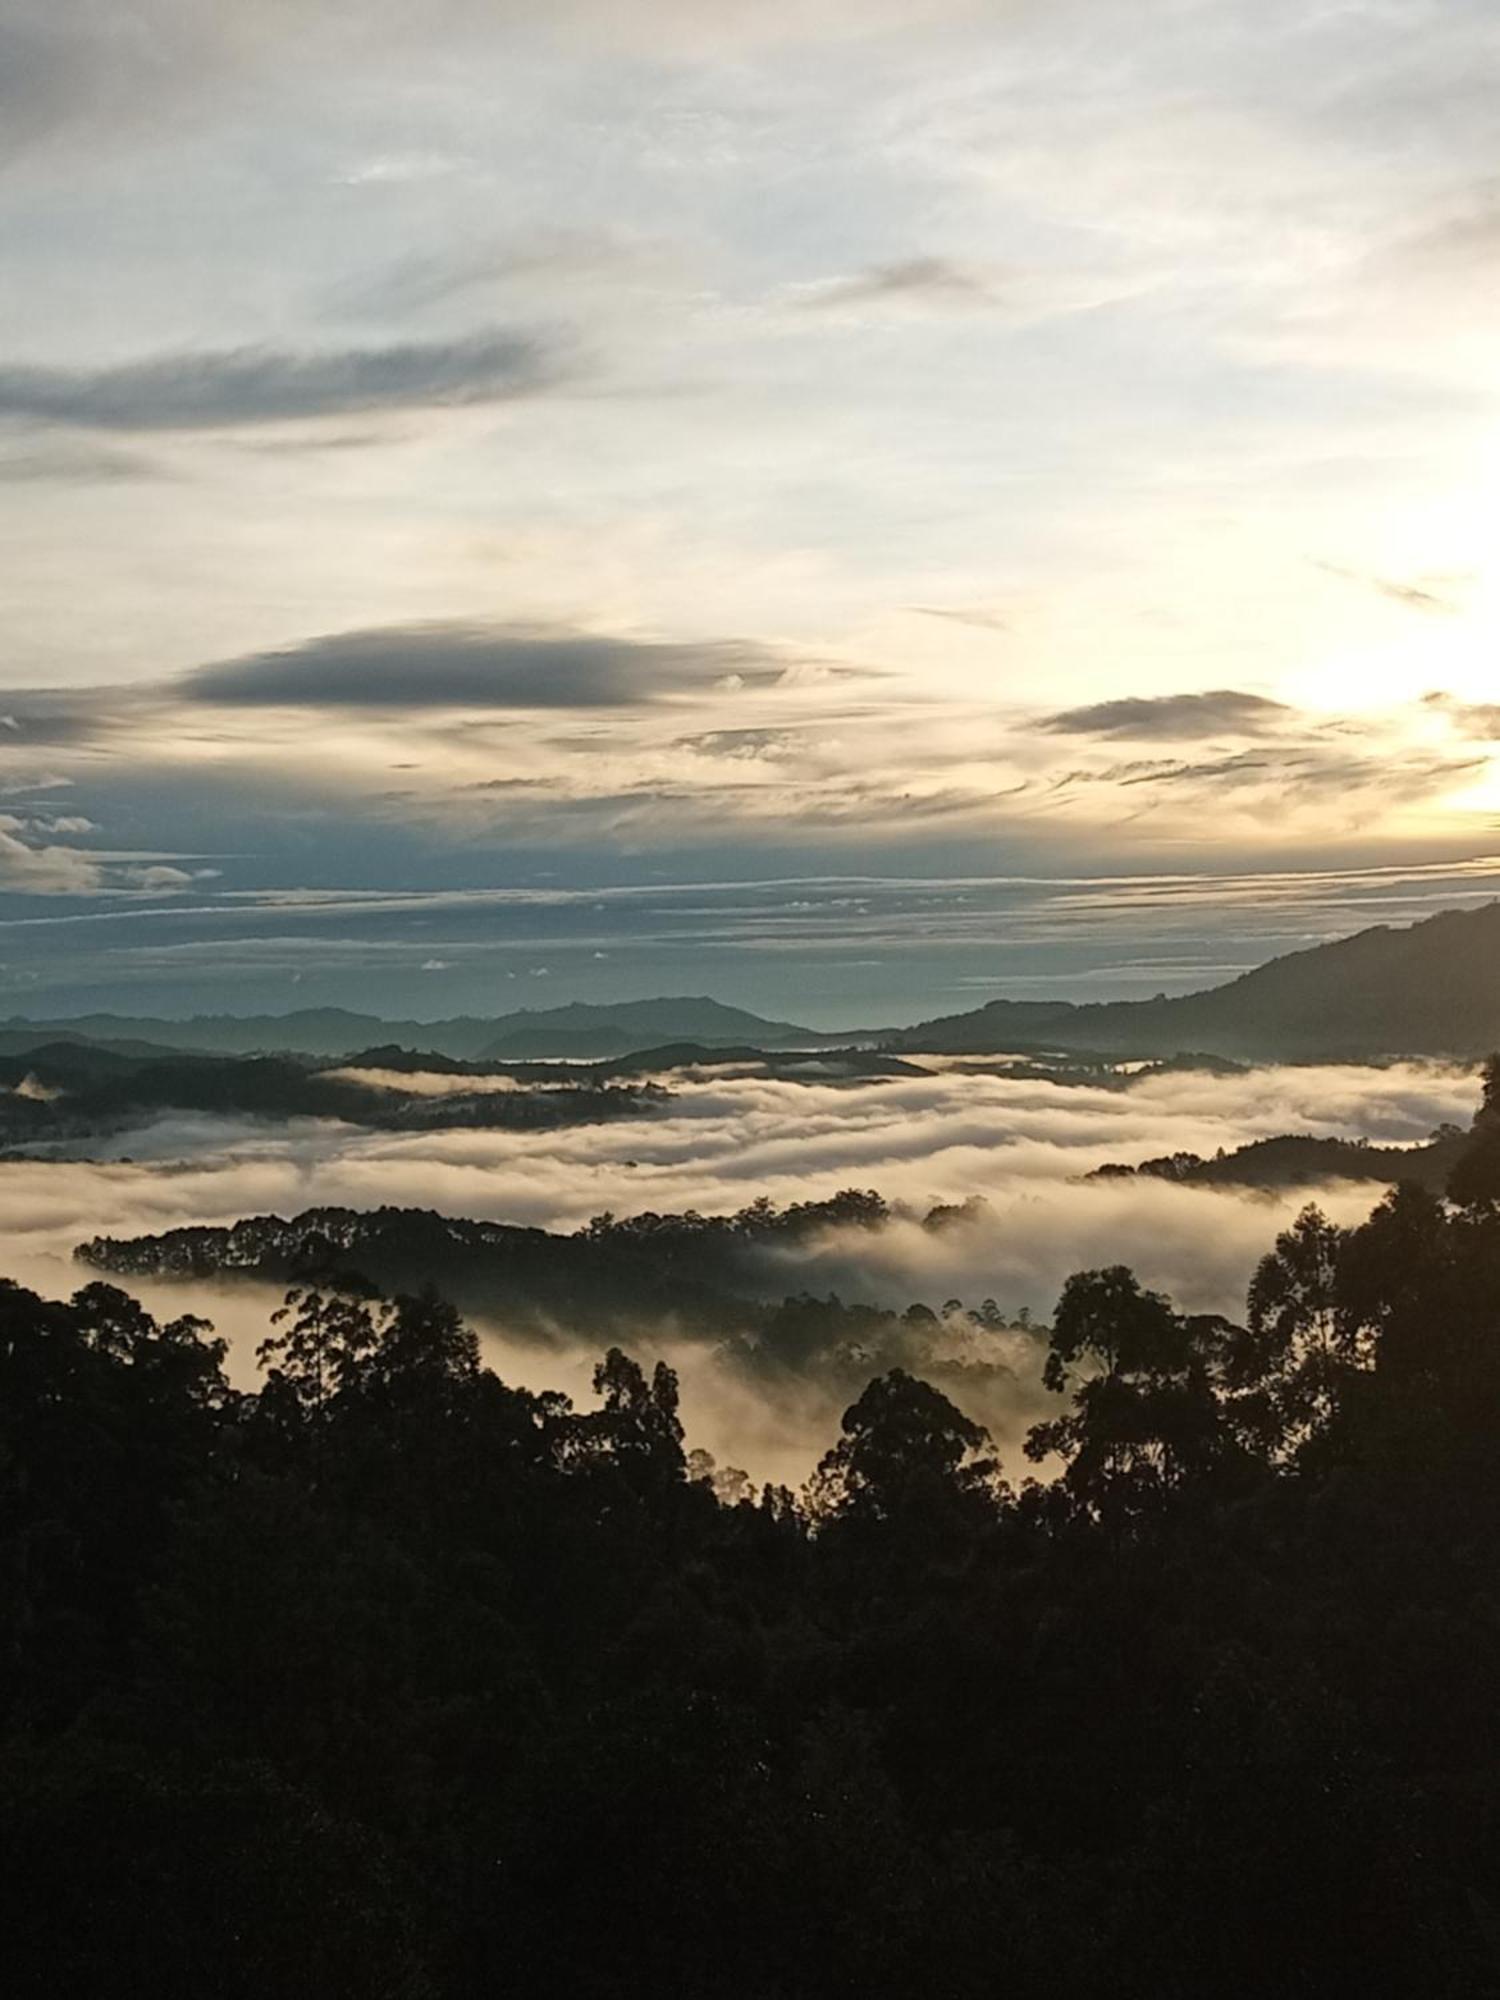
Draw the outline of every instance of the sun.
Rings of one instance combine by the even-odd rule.
[[[1418,702],[1436,691],[1475,705],[1493,701],[1500,681],[1500,578],[1488,575],[1449,585],[1447,595],[1440,594],[1438,578],[1430,589],[1414,587],[1410,610],[1394,602],[1390,612],[1400,615],[1396,631],[1384,616],[1379,630],[1368,630],[1314,659],[1303,662],[1288,676],[1283,694],[1300,706],[1335,714],[1356,714]]]

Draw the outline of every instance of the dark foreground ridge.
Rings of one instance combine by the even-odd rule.
[[[9,1993],[401,2000],[677,1994],[772,2000],[820,1996],[1178,2000],[1283,1994],[1474,2000],[1500,1990],[1500,1062],[1446,1196],[1405,1185],[1350,1231],[1307,1209],[1255,1272],[1244,1323],[1180,1313],[1121,1266],[1075,1275],[1044,1332],[1046,1411],[1025,1445],[1039,1478],[1007,1484],[985,1432],[945,1393],[901,1368],[873,1372],[803,1494],[767,1489],[687,1448],[672,1369],[605,1352],[588,1409],[498,1381],[458,1312],[433,1289],[386,1300],[352,1277],[294,1288],[262,1348],[263,1386],[235,1392],[204,1322],[160,1322],[103,1282],[60,1304],[0,1284],[0,1889]]]
[[[682,1991],[761,1993],[991,1994],[995,1983],[1065,1995],[1494,1992],[1489,1926],[1500,1780],[1492,1697],[1500,1646],[1492,1605],[1500,1381],[1500,1214],[1480,1184],[1457,1206],[1405,1190],[1352,1234],[1305,1215],[1256,1274],[1246,1326],[1180,1315],[1120,1269],[1079,1274],[1060,1301],[1046,1369],[1060,1406],[1029,1445],[1060,1477],[1011,1493],[979,1432],[941,1393],[897,1370],[869,1384],[800,1501],[686,1453],[672,1373],[606,1355],[592,1411],[497,1383],[456,1314],[431,1296],[383,1304],[348,1291],[300,1291],[267,1343],[265,1388],[235,1396],[201,1324],[160,1325],[104,1285],[63,1306],[0,1293],[8,1524],[19,1584],[7,1640],[4,1870],[17,1991],[157,1992],[439,1994]]]

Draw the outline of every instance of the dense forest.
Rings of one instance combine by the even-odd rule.
[[[95,1237],[77,1248],[78,1261],[123,1278],[237,1278],[334,1289],[348,1270],[386,1293],[420,1288],[439,1272],[446,1300],[539,1337],[550,1327],[612,1338],[649,1319],[671,1318],[687,1331],[719,1339],[754,1323],[746,1309],[778,1275],[774,1258],[836,1228],[879,1229],[893,1212],[876,1191],[849,1189],[829,1198],[777,1207],[764,1197],[728,1216],[645,1212],[620,1219],[607,1211],[572,1233],[444,1215],[425,1209],[322,1207],[288,1218],[263,1214],[226,1226],[190,1225],[136,1238]],[[965,1211],[937,1207],[923,1219],[937,1233]]]
[[[919,1302],[902,1311],[830,1292],[785,1294],[802,1251],[833,1233],[879,1232],[894,1212],[875,1190],[848,1189],[827,1199],[777,1206],[764,1197],[729,1215],[639,1213],[622,1219],[606,1213],[568,1234],[406,1208],[317,1208],[289,1218],[260,1214],[227,1226],[189,1226],[135,1238],[96,1237],[76,1248],[79,1262],[123,1280],[240,1281],[329,1292],[352,1283],[391,1296],[422,1289],[439,1272],[444,1300],[517,1338],[549,1348],[620,1344],[658,1336],[711,1350],[715,1365],[755,1390],[815,1388],[823,1402],[855,1394],[873,1374],[895,1368],[918,1371],[962,1401],[1003,1402],[1011,1412],[1035,1405],[1042,1336],[1025,1306],[1010,1316],[990,1297],[971,1307],[951,1296],[937,1310]],[[976,1202],[932,1208],[921,1219],[935,1243],[984,1207]]]
[[[0,1872],[8,1991],[25,1995],[733,1995],[1147,1996],[1500,1994],[1500,1064],[1491,1065],[1482,1113],[1444,1193],[1401,1185],[1352,1231],[1310,1209],[1267,1250],[1240,1323],[1180,1313],[1121,1266],[1072,1277],[1043,1336],[1053,1411],[1026,1443],[1035,1476],[1005,1480],[986,1434],[937,1388],[898,1368],[876,1374],[853,1401],[806,1491],[764,1490],[688,1448],[671,1370],[604,1352],[590,1409],[498,1381],[457,1309],[431,1289],[388,1297],[352,1269],[294,1287],[265,1340],[260,1389],[236,1392],[202,1321],[158,1322],[113,1285],[92,1281],[66,1303],[0,1288],[0,1533],[4,1546]]]

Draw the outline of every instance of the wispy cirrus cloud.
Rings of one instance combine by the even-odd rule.
[[[1486,759],[1408,749],[1401,753],[1375,746],[1364,754],[1327,750],[1314,745],[1284,749],[1272,757],[1255,751],[1204,761],[1165,762],[1117,779],[1119,785],[1186,788],[1225,795],[1250,791],[1269,799],[1279,796],[1287,809],[1335,799],[1340,809],[1368,814],[1372,806],[1399,800],[1422,800],[1484,767]]]
[[[925,604],[914,604],[908,608],[916,615],[958,624],[982,631],[1007,632],[1012,629],[1013,620],[1008,616],[984,606],[948,606]]]
[[[1368,573],[1330,562],[1318,561],[1315,566],[1327,574],[1369,589],[1389,600],[1421,613],[1446,616],[1455,613],[1458,608],[1452,597],[1439,590],[1437,579],[1427,579],[1417,582]]]
[[[429,248],[407,252],[378,270],[339,282],[331,291],[326,306],[331,317],[415,314],[508,287],[551,281],[571,282],[648,275],[671,261],[663,246],[638,240],[628,233],[600,228],[571,227],[518,233],[508,240],[480,240],[440,250]]]

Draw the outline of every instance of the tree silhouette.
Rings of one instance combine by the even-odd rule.
[[[815,1517],[869,1522],[918,1521],[944,1525],[989,1505],[995,1494],[998,1469],[986,1429],[966,1418],[942,1392],[898,1369],[871,1382],[843,1417],[841,1438],[820,1461],[809,1491]]]
[[[1062,1462],[1061,1489],[1077,1506],[1117,1529],[1157,1508],[1182,1483],[1241,1467],[1245,1453],[1221,1392],[1238,1332],[1220,1317],[1178,1315],[1163,1296],[1144,1288],[1127,1267],[1077,1273],[1067,1282],[1056,1312],[1044,1374],[1046,1385],[1058,1393],[1075,1383],[1071,1412],[1033,1427],[1024,1444],[1027,1457],[1039,1464],[1055,1457]]]

